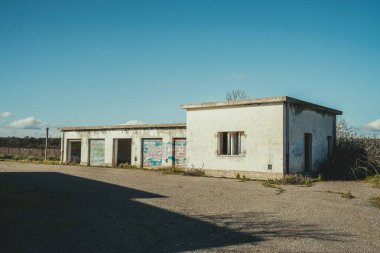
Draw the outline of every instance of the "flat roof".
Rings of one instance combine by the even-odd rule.
[[[301,100],[287,96],[277,96],[275,97],[257,98],[241,100],[228,101],[212,102],[201,103],[189,104],[182,104],[180,107],[187,110],[196,109],[204,109],[215,108],[226,107],[245,106],[254,105],[258,106],[264,104],[274,104],[283,103],[296,104],[301,106],[307,108],[328,113],[338,115],[342,115],[342,111],[326,107]]]
[[[59,129],[62,131],[90,131],[115,130],[142,129],[174,129],[178,128],[185,129],[186,127],[186,123],[169,123],[167,124],[148,124],[128,125],[121,125],[101,126],[89,126],[69,127],[63,127]]]

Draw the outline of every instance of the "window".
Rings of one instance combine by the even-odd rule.
[[[243,135],[244,137],[244,132],[219,132],[218,135],[218,155],[241,155],[242,153],[242,147],[241,140]]]

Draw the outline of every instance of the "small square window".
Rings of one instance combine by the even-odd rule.
[[[219,132],[218,135],[219,142],[218,149],[218,154],[221,155],[241,155],[242,153],[241,142],[242,136],[245,134],[242,132]]]

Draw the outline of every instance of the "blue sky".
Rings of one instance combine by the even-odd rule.
[[[16,135],[40,136],[47,125],[52,128],[70,125],[97,125],[120,124],[133,120],[138,120],[146,123],[185,122],[186,114],[178,105],[186,103],[223,100],[226,92],[232,89],[243,89],[252,97],[286,95],[342,110],[347,121],[357,127],[362,127],[372,122],[372,128],[380,130],[380,1],[232,1],[142,1],[67,1],[34,1],[0,0],[0,136]]]

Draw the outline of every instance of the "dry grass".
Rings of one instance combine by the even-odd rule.
[[[327,193],[338,194],[343,198],[352,199],[356,197],[353,195],[352,194],[350,191],[344,192],[338,192],[332,191],[328,190],[330,191],[326,191]]]
[[[375,174],[377,175],[370,176],[365,179],[366,182],[373,183],[373,187],[378,188],[380,188],[380,174]]]
[[[344,198],[351,199],[356,197],[352,195],[350,191],[346,192],[341,192],[339,193],[343,199]]]
[[[269,183],[270,182],[266,181],[263,183],[264,186],[276,189],[276,193],[279,194],[283,193],[285,190],[281,187],[277,185]]]
[[[312,184],[313,180],[309,177],[304,176],[297,174],[292,174],[290,175],[285,175],[283,178],[279,179],[267,179],[266,184],[279,185],[301,185],[309,187],[313,185]]]
[[[376,207],[380,209],[380,196],[376,197],[374,197],[370,199],[371,204]]]
[[[21,160],[21,159],[19,160],[7,160],[5,161],[14,162],[24,163],[41,164],[56,165],[60,165],[60,161],[52,160],[31,160],[25,159]]]

